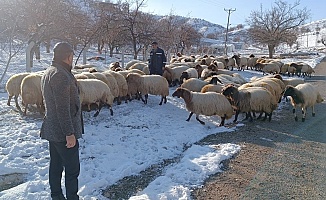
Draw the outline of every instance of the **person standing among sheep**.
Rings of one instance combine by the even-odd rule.
[[[160,75],[162,76],[166,62],[166,57],[164,52],[163,49],[159,48],[157,42],[153,42],[152,45],[152,49],[150,53],[149,65],[150,73],[151,74]]]
[[[65,200],[61,186],[62,173],[65,169],[65,180],[66,196],[68,200],[75,200],[79,199],[78,193],[78,177],[80,172],[79,149],[78,139],[82,137],[83,127],[82,125],[81,110],[77,81],[71,72],[73,59],[73,50],[70,44],[62,42],[56,44],[53,50],[54,54],[52,64],[46,71],[41,80],[41,89],[44,100],[46,112],[40,133],[41,138],[49,141],[50,162],[49,171],[49,182],[51,193],[51,198],[54,200]]]

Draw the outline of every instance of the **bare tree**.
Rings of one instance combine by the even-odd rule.
[[[134,59],[137,59],[138,55],[138,54],[144,46],[143,42],[142,44],[144,38],[148,37],[149,32],[148,30],[144,30],[144,26],[145,28],[147,23],[148,26],[148,21],[143,21],[147,19],[148,19],[149,16],[144,14],[140,10],[141,7],[145,5],[145,0],[126,0],[124,3],[118,2],[119,6],[120,4],[120,9],[121,13],[120,14],[121,20],[120,22],[124,30],[128,31],[128,38],[131,43],[134,55]]]
[[[297,33],[293,29],[303,24],[310,16],[310,12],[307,8],[299,9],[300,1],[297,1],[292,5],[282,0],[277,0],[270,10],[263,10],[262,5],[260,11],[251,11],[249,19],[248,17],[247,22],[250,27],[248,31],[251,38],[255,41],[259,43],[264,44],[268,46],[269,54],[270,59],[273,56],[274,50],[279,44],[289,41],[289,38],[293,38]]]
[[[2,51],[6,54],[7,60],[2,62],[4,63],[3,68],[1,62],[0,65],[3,70],[0,80],[0,87],[4,78],[9,67],[11,61],[19,52],[23,50],[24,46],[24,35],[22,30],[20,26],[25,23],[22,22],[23,17],[16,13],[19,9],[19,3],[20,2],[16,1],[5,0],[1,2],[0,11],[0,37],[1,47]]]
[[[191,26],[188,24],[183,24],[180,28],[179,33],[179,37],[178,48],[180,48],[180,51],[183,55],[183,51],[186,49],[190,49],[192,45],[198,45],[202,36],[202,35]]]

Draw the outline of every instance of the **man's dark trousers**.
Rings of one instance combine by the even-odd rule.
[[[69,150],[66,146],[66,142],[49,142],[50,156],[49,182],[51,191],[51,197],[56,197],[54,196],[62,195],[61,181],[63,169],[65,169],[65,178],[66,196],[68,200],[78,200],[79,198],[77,194],[78,190],[78,177],[80,172],[79,151],[79,144],[77,139],[76,144],[73,148],[69,148]]]

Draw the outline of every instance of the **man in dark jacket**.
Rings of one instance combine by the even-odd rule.
[[[46,112],[40,133],[42,139],[45,139],[49,141],[50,160],[49,175],[49,181],[51,192],[51,196],[53,200],[66,200],[62,192],[61,181],[63,169],[65,170],[65,178],[66,196],[68,200],[80,199],[77,194],[78,190],[78,177],[80,172],[79,151],[79,145],[78,140],[82,135],[82,128],[81,109],[77,84],[77,81],[71,72],[73,59],[73,48],[67,43],[57,43],[54,47],[53,51],[54,53],[52,64],[46,71],[41,80],[41,88],[46,110]]]
[[[163,73],[164,68],[166,63],[166,57],[164,52],[160,47],[159,49],[158,44],[157,42],[153,42],[152,45],[152,49],[150,53],[149,65],[150,73],[151,74],[162,75]]]

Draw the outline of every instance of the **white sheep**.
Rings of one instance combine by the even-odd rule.
[[[312,116],[315,116],[315,104],[317,103],[321,103],[323,100],[319,92],[318,91],[312,84],[308,83],[303,83],[305,84],[300,84],[294,87],[289,85],[286,88],[285,93],[284,91],[284,96],[290,96],[291,98],[291,103],[293,107],[293,112],[295,119],[295,121],[298,121],[298,118],[296,114],[296,108],[297,106],[301,107],[302,113],[302,122],[304,122],[306,117],[307,108],[310,107],[312,108]]]
[[[83,74],[74,74],[74,77],[77,79],[88,79],[89,77],[87,75]]]
[[[264,67],[258,67],[262,69],[263,73],[263,75],[268,74],[266,73],[275,74],[279,74],[280,72],[280,68],[278,63],[273,62],[271,63],[258,63],[255,65],[261,65]]]
[[[238,84],[242,85],[240,84],[244,84],[248,82],[248,81],[245,80],[241,75],[237,73],[234,73],[230,75],[226,74],[221,74],[215,75],[219,78],[223,77],[224,78],[232,82],[233,83]]]
[[[108,70],[109,71],[104,71],[103,74],[109,73],[110,74],[115,78],[118,85],[118,89],[119,93],[117,102],[119,103],[117,104],[121,104],[122,99],[126,97],[127,97],[128,91],[128,85],[125,77],[122,74],[118,73],[123,71],[121,71],[117,72]],[[126,100],[125,102],[127,102]]]
[[[31,73],[18,73],[20,74],[16,74],[10,77],[6,83],[6,90],[8,94],[8,98],[7,105],[10,106],[10,102],[13,96],[15,101],[16,107],[17,109],[21,110],[21,109],[18,102],[18,98],[20,94],[21,91],[20,86],[23,79],[24,78]]]
[[[147,63],[139,62],[137,63],[136,63],[129,67],[128,70],[137,69],[143,72],[145,72],[143,73],[149,75],[150,73],[149,67]]]
[[[198,78],[198,73],[196,69],[194,68],[188,68],[187,70],[183,71],[180,77],[180,83],[182,84],[184,79],[186,79],[186,80],[190,78]]]
[[[133,65],[136,63],[145,63],[143,61],[139,60],[132,60],[128,62],[127,62],[125,66],[126,71],[127,70]]]
[[[215,57],[214,60],[218,61],[223,63],[224,67],[223,69],[227,69],[227,65],[228,59],[226,56],[217,56],[219,57]]]
[[[25,116],[26,114],[28,105],[32,105],[35,104],[40,114],[43,114],[45,109],[43,101],[43,98],[41,90],[41,80],[42,76],[40,74],[32,73],[23,78],[22,82],[20,86],[22,101],[23,106],[25,107],[24,114]]]
[[[248,60],[247,65],[247,69],[250,67],[251,70],[253,70],[255,65],[256,65],[257,61],[259,58],[255,57],[249,57]]]
[[[180,84],[180,77],[183,71],[184,71],[190,68],[189,67],[184,65],[180,66],[173,67],[165,66],[162,76],[168,80],[169,85],[174,86],[178,84]]]
[[[133,68],[128,68],[130,69],[126,70],[126,72],[131,73],[137,73],[141,75],[147,75],[145,74],[149,75],[150,74],[148,70],[148,73],[146,73],[143,71],[139,69]]]
[[[102,104],[106,105],[109,107],[111,116],[113,115],[113,111],[112,108],[114,97],[111,92],[110,89],[107,84],[100,80],[96,79],[79,79],[78,78],[77,83],[80,93],[79,95],[80,99],[81,105],[86,105],[88,109],[88,110],[92,110],[90,106],[93,104],[96,104],[98,109],[94,115],[95,118],[99,113],[102,107]]]
[[[304,79],[300,78],[289,78],[287,79],[281,79],[283,82],[285,86],[286,86],[290,85],[294,87],[298,85],[298,84],[302,84],[304,83]]]
[[[198,76],[198,78],[201,78],[201,75],[204,70],[208,68],[208,66],[207,65],[203,65],[197,64],[197,66],[196,64],[194,68],[197,70]]]
[[[185,102],[187,110],[190,111],[189,118],[185,121],[189,121],[192,115],[196,113],[196,120],[200,122],[203,126],[205,123],[199,119],[199,115],[211,116],[216,115],[221,117],[221,121],[220,126],[224,126],[225,122],[225,119],[230,119],[233,114],[233,109],[230,103],[225,96],[221,94],[213,92],[202,93],[189,91],[188,89],[179,87],[172,95],[174,97],[183,98]]]
[[[285,89],[285,85],[284,84],[280,79],[271,77],[263,77],[261,78],[255,80],[255,81],[241,85],[238,89],[242,89],[250,87],[263,87],[267,89],[273,96],[277,102],[280,102],[281,100],[282,95]]]
[[[146,104],[147,104],[148,94],[155,95],[159,95],[161,96],[161,100],[159,104],[161,106],[164,100],[164,103],[168,102],[166,97],[169,95],[169,85],[166,79],[163,77],[159,75],[141,75],[134,73],[129,73],[126,79],[128,84],[129,91],[128,89],[129,96],[132,95],[137,94],[139,91],[142,101]],[[143,99],[141,95],[145,95],[145,99]]]
[[[272,113],[277,107],[277,103],[270,92],[266,89],[262,87],[252,87],[241,89],[239,89],[232,85],[227,85],[222,90],[222,94],[226,96],[230,101],[232,105],[235,109],[236,113],[234,121],[236,123],[238,115],[241,111],[246,113],[246,120],[248,117],[250,121],[254,121],[250,113],[253,112],[265,113],[265,116],[263,120],[266,120],[267,116],[269,116],[269,122],[271,119]]]
[[[248,64],[248,58],[244,57],[240,57],[239,55],[235,55],[231,57],[234,58],[236,61],[237,67],[239,71],[244,70],[245,68]]]
[[[210,79],[210,81],[206,81],[199,79],[195,78],[191,78],[183,82],[180,87],[183,88],[185,88],[191,91],[196,92],[200,92],[202,88],[206,85],[214,83],[215,80],[215,84],[217,82],[217,78],[213,79]]]
[[[200,92],[202,93],[211,92],[221,93],[224,86],[224,84],[218,83],[216,84],[210,84],[206,85],[202,88]]]
[[[107,81],[107,84],[109,87],[113,96],[116,98],[120,97],[119,96],[119,87],[117,81],[113,75],[109,73],[102,72],[102,74],[106,77]],[[119,101],[118,104],[120,104]]]
[[[226,65],[227,67],[225,68],[229,70],[231,66],[231,70],[233,70],[234,66],[235,68],[236,63],[234,58],[230,57],[227,59]]]
[[[225,67],[224,63],[219,61],[213,61],[212,63],[217,66],[217,69],[224,69]],[[216,71],[217,71],[217,70],[216,69]]]
[[[302,64],[301,74],[302,72],[302,77],[309,76],[307,77],[311,77],[311,74],[315,72],[313,68],[308,64],[304,64],[303,66]]]
[[[213,76],[206,79],[204,80],[207,82],[209,82],[212,78],[216,77],[214,78],[217,78],[218,82],[219,82],[225,85],[230,84],[232,84],[238,87],[242,84],[240,84],[236,83],[234,79],[233,81],[233,77],[232,79],[231,76],[226,74],[220,74],[216,75],[213,75]]]

